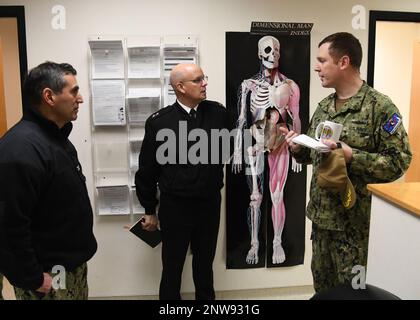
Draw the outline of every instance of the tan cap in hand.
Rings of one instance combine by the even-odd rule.
[[[320,187],[340,194],[343,206],[347,209],[349,209],[353,207],[356,201],[356,192],[349,178],[348,177],[346,164],[344,156],[343,150],[340,148],[332,151],[321,160],[321,163],[318,169],[318,184]]]

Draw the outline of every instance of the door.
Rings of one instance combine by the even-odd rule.
[[[19,45],[18,28],[18,23],[16,17],[0,17],[0,35],[2,46],[1,74],[0,78],[2,78],[3,95],[0,99],[4,99],[4,110],[6,121],[6,125],[7,129],[13,126],[21,118],[22,114],[21,82]]]
[[[24,11],[24,6],[0,6],[0,137],[3,136],[4,132],[20,119],[22,112],[22,103],[21,88],[23,79],[27,72],[26,39],[26,33]],[[4,288],[3,292],[6,299],[14,299],[15,297],[13,289],[6,279],[2,278],[4,281]]]
[[[0,136],[1,138],[6,131],[7,127],[6,109],[5,102],[4,84],[3,67],[3,54],[2,43],[2,39],[0,36]]]
[[[406,174],[406,182],[420,182],[420,125],[418,119],[420,119],[420,72],[419,74],[420,66],[420,40],[416,40],[414,45],[413,56],[411,97],[410,108],[409,135],[410,141],[410,145],[412,150],[413,156],[412,162]]]
[[[420,144],[419,140],[420,134],[420,127],[418,121],[420,114],[420,48],[420,12],[404,12],[370,11],[369,22],[368,74],[367,79],[368,84],[391,97],[398,107],[404,119],[408,119],[408,123],[404,120],[404,125],[408,131],[410,144],[413,155],[410,167],[403,178],[404,182],[420,182]],[[387,33],[381,26],[393,24]],[[400,32],[395,34],[396,27]],[[380,45],[387,42],[388,46]]]

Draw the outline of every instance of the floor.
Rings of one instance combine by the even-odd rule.
[[[308,300],[314,295],[314,291],[312,286],[302,286],[298,287],[271,288],[267,289],[242,290],[228,291],[222,291],[216,292],[216,300]],[[158,296],[134,296],[130,297],[96,297],[90,299],[97,300],[158,300]],[[182,293],[181,295],[183,300],[194,300],[194,293]]]
[[[308,300],[314,293],[313,286],[301,286],[299,287],[271,288],[269,289],[241,290],[216,292],[216,299],[219,300]],[[136,297],[101,297],[93,298],[91,299],[122,300],[157,300],[158,296],[138,296]],[[5,300],[15,300],[15,296],[12,288],[5,278],[4,280],[4,285],[3,296]],[[194,293],[184,293],[181,297],[185,300],[194,300]]]

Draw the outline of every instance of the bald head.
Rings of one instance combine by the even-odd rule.
[[[195,64],[191,63],[183,63],[176,65],[172,70],[170,74],[170,82],[175,91],[176,90],[176,86],[178,83],[188,79],[191,79],[191,76],[193,76],[195,72],[202,72],[200,67]]]
[[[187,106],[194,107],[206,98],[206,93],[207,79],[204,75],[202,69],[198,65],[191,63],[183,63],[175,66],[172,70],[170,74],[170,83],[174,90],[178,100],[182,103]]]

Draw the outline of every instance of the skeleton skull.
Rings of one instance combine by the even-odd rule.
[[[269,69],[277,68],[279,64],[280,52],[280,45],[279,41],[275,38],[271,36],[264,36],[259,40],[258,45],[258,55],[259,59],[261,59],[264,66]]]

